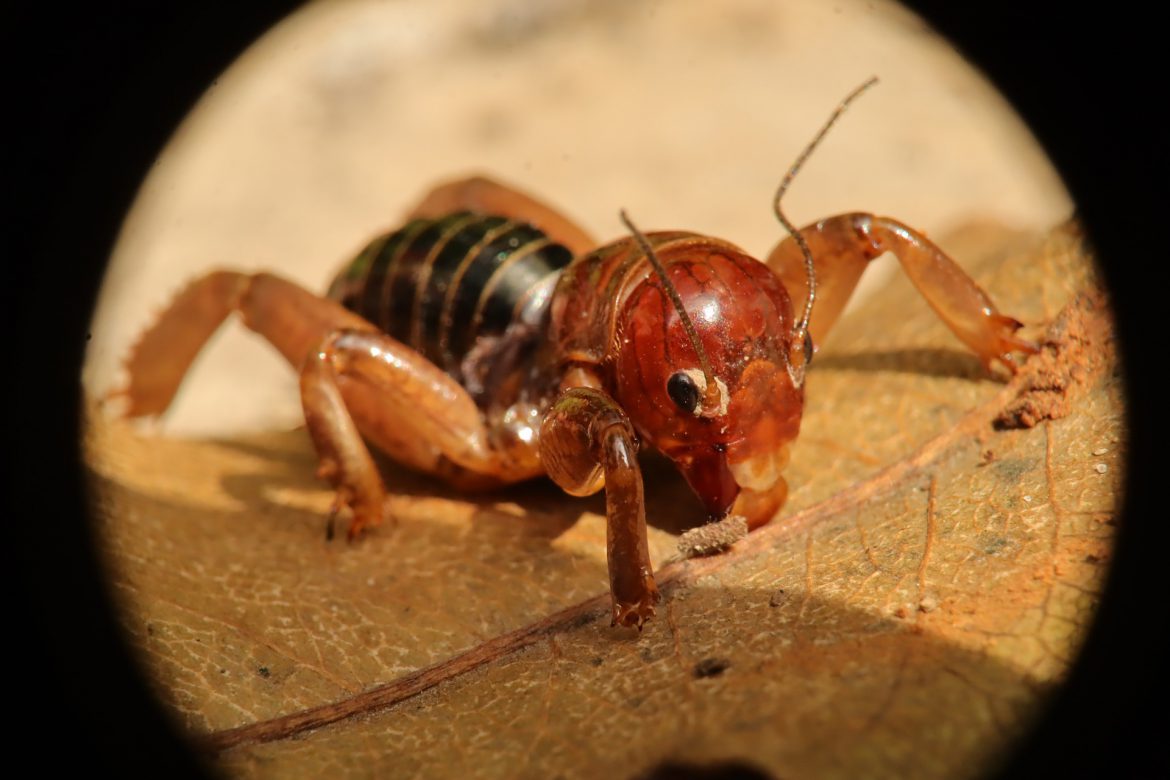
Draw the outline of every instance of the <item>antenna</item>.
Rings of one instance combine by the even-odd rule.
[[[805,148],[790,168],[781,182],[774,198],[773,209],[780,223],[796,241],[805,259],[808,284],[808,293],[803,314],[793,332],[796,344],[803,344],[816,295],[815,274],[813,258],[810,250],[804,238],[782,213],[780,203],[784,194],[803,165],[837,120],[850,104],[863,93],[878,82],[877,76],[870,78],[852,91],[836,108],[814,138]]]
[[[713,375],[708,358],[691,320],[685,310],[678,292],[669,279],[664,267],[646,238],[632,223],[624,209],[619,212],[622,221],[632,234],[658,275],[681,320],[693,348],[698,355],[706,386],[704,391],[703,406],[707,410],[718,408],[721,402],[721,395]]]

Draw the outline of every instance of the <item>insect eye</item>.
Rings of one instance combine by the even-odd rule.
[[[805,330],[803,347],[806,366],[812,361],[814,354],[814,346],[811,335],[808,330]]]
[[[689,413],[693,413],[697,407],[700,399],[700,392],[692,377],[685,372],[680,371],[671,375],[667,383],[667,392],[672,401],[682,410]]]

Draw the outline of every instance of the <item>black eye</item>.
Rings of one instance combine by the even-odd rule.
[[[803,346],[806,365],[810,363],[814,355],[814,345],[810,333],[806,330],[804,334],[804,341]]]
[[[670,376],[667,383],[667,392],[672,401],[681,409],[692,414],[697,407],[700,399],[700,392],[693,380],[687,373],[679,371]]]

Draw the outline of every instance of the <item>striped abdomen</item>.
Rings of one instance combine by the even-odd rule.
[[[542,315],[559,271],[573,259],[570,252],[530,225],[500,217],[460,212],[438,219],[416,219],[397,231],[376,238],[339,274],[330,287],[329,296],[420,353],[462,382],[460,362],[481,336],[501,336],[513,321],[534,319]]]

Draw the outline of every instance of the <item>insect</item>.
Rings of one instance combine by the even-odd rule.
[[[332,513],[350,510],[349,538],[384,522],[385,489],[366,442],[407,466],[470,490],[547,475],[572,496],[605,490],[612,624],[642,628],[660,600],[649,559],[639,447],[656,448],[676,465],[713,521],[738,514],[754,529],[773,518],[788,494],[782,473],[801,421],[806,368],[870,260],[889,250],[940,318],[988,366],[997,361],[1015,371],[1014,352],[1033,353],[1038,348],[1015,335],[1021,323],[1003,314],[957,264],[920,233],[893,219],[860,212],[833,216],[797,231],[785,218],[779,202],[798,170],[849,103],[875,82],[871,79],[845,98],[787,173],[775,195],[774,212],[789,233],[762,263],[727,241],[680,231],[641,233],[622,211],[629,235],[599,247],[582,229],[526,194],[479,176],[442,185],[423,198],[404,227],[378,237],[341,270],[324,298],[270,273],[212,272],[188,285],[131,350],[127,361],[126,416],[163,414],[200,348],[233,311],[298,369],[306,426],[319,456],[319,474],[337,491]]]

